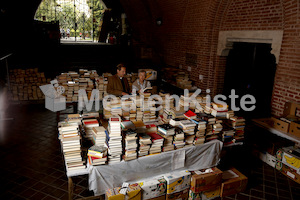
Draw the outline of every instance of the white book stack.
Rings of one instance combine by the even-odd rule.
[[[93,127],[92,131],[93,133],[93,141],[95,145],[99,146],[103,146],[106,142],[106,135],[105,131],[106,129],[102,126],[98,126],[100,127]]]
[[[133,160],[137,158],[137,134],[136,132],[128,131],[125,135],[125,151],[124,160],[126,161]]]
[[[112,116],[109,120],[108,126],[109,136],[108,146],[109,148],[109,164],[120,162],[120,157],[122,153],[122,145],[121,126],[121,120],[119,116]]]
[[[139,157],[141,157],[149,154],[150,147],[152,143],[151,138],[148,134],[142,133],[140,133],[139,136]]]
[[[185,140],[184,142],[185,137],[184,133],[180,128],[176,128],[175,135],[174,134],[174,139],[173,143],[177,150],[178,149],[183,148],[185,145]]]
[[[95,127],[99,127],[99,123],[97,119],[93,118],[94,119],[83,119],[82,122],[85,132],[85,137],[90,140],[93,140],[93,128]]]
[[[117,101],[112,101],[110,102],[111,106],[111,112],[112,116],[116,115],[120,115],[121,117],[122,113],[122,109],[121,100],[120,98],[117,98]]]
[[[79,131],[78,124],[75,122],[59,122],[58,124],[59,138],[61,141],[62,150],[64,155],[66,166],[67,171],[73,171],[78,170],[85,169],[84,161],[82,161],[81,152],[80,136]]]

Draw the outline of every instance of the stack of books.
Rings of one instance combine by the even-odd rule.
[[[185,145],[185,140],[184,142],[185,136],[185,135],[181,128],[176,128],[175,131],[174,141],[173,143],[176,149],[179,149],[184,147]]]
[[[81,118],[80,114],[70,114],[68,115],[67,116],[67,121],[70,122],[74,122],[78,124],[78,125],[82,124],[81,119]]]
[[[217,118],[222,119],[226,119],[228,115],[228,105],[217,104],[213,102],[211,104],[212,106],[211,111],[211,115],[212,115]]]
[[[235,143],[239,142],[243,142],[244,140],[244,135],[245,123],[245,119],[243,117],[239,117],[235,116],[235,117],[230,118],[232,127],[235,131],[234,140],[235,138]]]
[[[67,171],[85,169],[84,161],[82,161],[80,140],[81,138],[79,132],[79,125],[75,122],[67,122],[63,121],[65,122],[59,122],[58,124],[59,138],[61,142],[62,150],[64,155],[66,166]]]
[[[217,139],[220,140],[221,140],[221,139],[220,135],[221,136],[220,132],[222,131],[223,127],[221,123],[222,123],[222,120],[216,120],[214,124],[212,123],[208,123],[208,125],[206,131],[206,138],[205,140],[206,142]]]
[[[109,136],[108,146],[109,148],[109,164],[120,162],[120,158],[122,153],[122,145],[121,126],[121,119],[117,116],[112,116],[109,120],[108,126]]]
[[[110,101],[111,111],[111,113],[114,117],[114,115],[118,116],[116,115],[122,116],[122,110],[121,99],[119,98],[118,97],[116,101]]]
[[[198,122],[198,127],[197,125],[196,132],[194,141],[194,145],[196,145],[203,144],[205,140],[206,126],[207,122],[198,118],[197,119],[193,120]]]
[[[92,131],[93,135],[92,140],[94,144],[94,145],[101,146],[105,144],[107,139],[106,136],[106,129],[102,126],[98,126],[100,127],[93,127]]]
[[[181,120],[179,123],[179,127],[183,130],[186,135],[194,135],[195,133],[195,131],[196,123],[195,123],[190,120]]]
[[[194,145],[194,143],[195,135],[185,135],[185,147],[189,147]]]
[[[164,152],[171,151],[175,149],[175,146],[173,144],[173,139],[174,141],[173,137],[175,136],[171,135],[164,135],[160,134],[164,139],[162,151]]]
[[[147,133],[151,138],[152,143],[151,147],[149,151],[149,154],[152,154],[161,153],[161,149],[163,145],[164,139],[163,137],[154,132],[150,132],[152,133]]]
[[[138,134],[139,136],[139,147],[138,156],[141,157],[149,154],[149,151],[152,143],[151,138],[148,134],[144,133],[140,133]]]
[[[235,132],[232,128],[232,130],[225,130],[221,131],[223,132],[222,136],[222,140],[225,146],[230,144],[235,143],[234,134],[235,136]]]
[[[162,123],[166,124],[169,123],[170,119],[172,119],[172,115],[170,113],[170,109],[164,108],[162,112],[160,112],[161,119]]]
[[[137,158],[137,133],[133,131],[129,130],[124,132],[124,141],[125,153],[123,157],[124,160],[126,161],[133,160]]]
[[[168,136],[173,136],[175,133],[175,129],[172,125],[168,124],[164,124],[162,125],[158,125],[158,132],[163,135]]]
[[[84,136],[88,139],[91,140],[93,140],[93,128],[95,127],[99,127],[99,123],[97,119],[93,118],[95,119],[83,119],[82,122],[84,128],[85,134]]]
[[[107,148],[105,146],[101,145],[102,146],[94,145],[88,149],[88,154],[87,152],[89,164],[92,165],[103,165],[107,164]]]

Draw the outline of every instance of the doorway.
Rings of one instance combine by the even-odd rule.
[[[45,22],[49,22],[58,21],[59,23],[61,38],[61,42],[98,42],[100,33],[101,23],[106,6],[104,4],[101,0],[43,0],[39,6],[35,14],[35,19],[41,21]]]
[[[239,100],[243,95],[248,94],[255,96],[256,101],[255,105],[256,107],[254,111],[243,111],[242,109],[235,114],[247,118],[257,118],[270,117],[271,113],[271,102],[274,80],[276,69],[276,61],[275,57],[271,52],[271,44],[257,43],[235,42],[232,49],[231,49],[227,58],[226,70],[225,74],[224,93],[227,97],[230,94],[232,89],[235,89],[235,94],[239,96]],[[230,105],[230,101],[226,103]],[[240,107],[237,103],[236,106]]]

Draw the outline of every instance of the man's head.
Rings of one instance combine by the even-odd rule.
[[[138,76],[140,81],[143,82],[145,80],[146,76],[146,71],[144,70],[142,70],[140,71]]]
[[[120,77],[124,77],[124,76],[126,73],[126,67],[122,64],[118,64],[117,67],[117,75]]]

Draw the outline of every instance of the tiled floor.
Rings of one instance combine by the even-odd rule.
[[[57,138],[56,119],[56,114],[45,109],[43,104],[30,104],[24,105],[16,104],[12,104],[8,110],[6,117],[14,117],[13,121],[4,121],[0,122],[0,154],[1,158],[0,173],[0,180],[1,184],[0,191],[0,200],[13,199],[35,199],[39,200],[44,199],[68,199],[68,184],[59,142]],[[276,170],[265,164],[259,163],[247,174],[249,178],[248,189],[244,192],[234,196],[222,199],[254,200],[257,199],[292,199],[296,200],[300,199],[300,185],[290,180]],[[80,198],[92,195],[88,188],[88,176],[74,177],[74,198]]]

